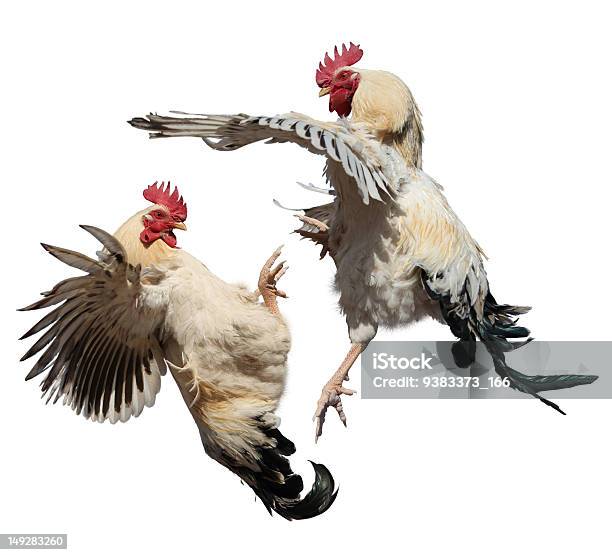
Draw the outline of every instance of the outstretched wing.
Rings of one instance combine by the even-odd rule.
[[[112,422],[125,421],[140,414],[145,406],[152,406],[160,386],[160,375],[165,373],[166,366],[159,340],[160,328],[164,307],[150,301],[155,293],[155,284],[146,284],[159,278],[156,270],[134,267],[127,263],[125,249],[113,236],[95,227],[80,226],[100,241],[107,250],[98,253],[99,260],[94,260],[80,253],[43,244],[46,251],[66,264],[84,271],[87,275],[64,280],[43,294],[44,298],[20,310],[35,310],[60,304],[24,334],[22,340],[48,328],[20,360],[25,360],[43,350],[41,355],[25,379],[30,379],[48,371],[40,387],[48,402],[54,395],[54,403],[61,398],[79,414],[101,422],[108,419]]]
[[[344,120],[334,123],[321,122],[295,112],[271,117],[251,117],[245,114],[229,115],[209,115],[183,114],[184,117],[164,116],[150,114],[144,118],[134,118],[128,123],[137,128],[149,131],[151,138],[178,137],[200,137],[209,146],[217,150],[230,151],[264,139],[269,143],[292,142],[314,153],[323,155],[332,160],[341,164],[346,174],[354,179],[364,203],[368,205],[370,197],[382,202],[381,192],[389,197],[396,192],[396,186],[385,175],[383,168],[385,164],[384,155],[378,143],[364,129]]]

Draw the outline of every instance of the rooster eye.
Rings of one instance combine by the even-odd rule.
[[[161,218],[163,217],[163,213],[160,211],[156,211],[155,215],[156,215],[157,218]]]

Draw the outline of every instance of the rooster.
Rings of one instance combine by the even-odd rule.
[[[530,340],[528,329],[517,325],[517,317],[530,308],[497,303],[491,292],[483,263],[483,251],[448,204],[440,185],[422,170],[423,129],[420,112],[409,88],[394,73],[354,68],[364,51],[352,42],[349,47],[335,48],[333,58],[326,53],[315,74],[320,96],[329,95],[329,110],[340,116],[336,122],[321,122],[294,112],[272,117],[250,117],[244,114],[162,116],[154,114],[130,120],[131,126],[149,131],[151,138],[197,136],[215,150],[231,151],[262,139],[269,143],[292,142],[326,158],[325,175],[334,192],[334,202],[304,210],[302,217],[303,225],[297,232],[322,245],[322,256],[328,253],[336,265],[335,285],[339,293],[339,305],[346,318],[351,345],[346,357],[324,387],[315,412],[315,439],[320,436],[327,409],[332,405],[346,426],[341,397],[355,392],[343,386],[351,367],[382,325],[389,328],[410,324],[428,316],[447,324],[458,340],[452,348],[457,365],[467,367],[473,362],[478,338],[482,341],[492,358],[495,370],[515,389],[532,396],[564,414],[556,404],[541,396],[541,392],[591,383],[597,376],[581,375],[529,376],[508,366],[504,354]],[[527,338],[518,342],[509,341],[515,338]]]
[[[286,297],[276,284],[287,268],[283,262],[273,267],[280,254],[280,247],[267,261],[260,272],[257,292],[224,282],[188,253],[177,247],[176,229],[186,230],[187,207],[177,189],[155,183],[144,190],[144,198],[152,204],[128,219],[113,236],[93,226],[80,226],[103,244],[97,261],[77,252],[44,244],[42,248],[64,263],[85,272],[85,276],[68,278],[43,294],[43,298],[22,310],[40,309],[60,304],[22,336],[22,340],[49,328],[23,356],[22,361],[44,351],[25,379],[30,379],[48,371],[40,386],[47,401],[63,398],[63,403],[92,421],[124,422],[153,405],[168,366],[196,423],[207,454],[246,482],[269,509],[289,520],[314,517],[328,509],[335,499],[334,481],[326,466],[314,463],[315,481],[309,493],[301,500],[302,478],[293,472],[286,457],[295,452],[294,444],[278,431],[279,419],[275,414],[284,387],[291,336],[278,308],[276,296]]]

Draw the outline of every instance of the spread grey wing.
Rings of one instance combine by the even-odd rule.
[[[166,366],[159,339],[163,308],[147,302],[155,286],[146,284],[147,278],[155,271],[128,264],[123,246],[111,235],[95,227],[80,226],[102,242],[106,250],[98,253],[99,261],[73,251],[42,244],[46,251],[66,264],[86,272],[85,276],[68,278],[43,294],[44,298],[20,310],[35,310],[58,305],[20,338],[24,339],[47,329],[20,360],[25,360],[42,351],[41,355],[25,379],[30,379],[47,372],[41,384],[43,395],[49,401],[53,396],[56,403],[60,398],[76,412],[94,420],[126,421],[132,416],[138,416],[145,406],[152,406],[160,386],[160,376],[166,372]]]
[[[230,151],[264,139],[268,143],[291,142],[299,145],[313,153],[325,155],[329,159],[339,163],[346,174],[354,179],[364,203],[368,205],[370,197],[382,202],[381,193],[390,196],[395,193],[395,187],[385,175],[382,169],[384,163],[380,155],[380,149],[374,140],[352,128],[350,122],[328,123],[321,122],[298,114],[291,113],[272,117],[250,117],[246,114],[228,115],[207,115],[185,114],[181,117],[150,114],[144,118],[134,118],[128,123],[137,128],[149,131],[150,138],[179,137],[200,137],[210,147],[217,150]]]

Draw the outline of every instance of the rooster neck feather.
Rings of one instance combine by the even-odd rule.
[[[360,70],[360,82],[352,101],[352,121],[366,124],[380,140],[395,147],[409,166],[420,168],[421,164],[423,133],[420,111],[408,87],[396,76],[389,72],[374,70]]]

